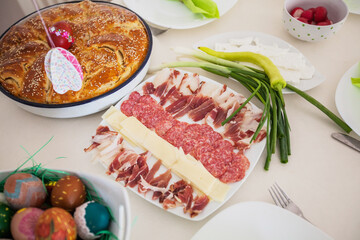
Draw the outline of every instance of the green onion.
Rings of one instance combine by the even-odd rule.
[[[189,49],[181,48],[175,48],[175,52],[203,60],[200,62],[193,62],[195,61],[167,63],[155,68],[149,70],[152,71],[167,67],[197,67],[218,75],[229,78],[230,77],[236,80],[244,86],[251,94],[249,98],[230,116],[222,122],[222,126],[227,123],[255,96],[264,106],[262,115],[259,124],[252,137],[251,142],[256,138],[266,121],[266,128],[268,136],[266,139],[266,146],[267,154],[264,169],[268,171],[271,160],[271,156],[275,153],[278,145],[280,159],[281,163],[287,163],[289,154],[291,156],[290,135],[290,126],[285,107],[285,102],[281,91],[277,88],[273,88],[268,77],[263,71],[253,68],[245,66],[239,63],[212,56],[206,53]],[[347,133],[351,131],[350,127],[338,117],[318,101],[304,92],[287,83],[286,87],[299,95],[322,111],[332,120]]]
[[[343,121],[328,109],[322,104],[312,97],[306,93],[295,87],[289,84],[286,87],[299,95],[316,107],[324,113],[331,119],[346,132],[349,133],[353,130]]]

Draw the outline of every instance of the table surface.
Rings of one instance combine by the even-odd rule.
[[[145,201],[129,191],[131,205],[132,223],[131,239],[169,239],[188,239],[193,235],[216,214],[230,206],[240,202],[253,201],[273,202],[267,189],[275,182],[279,183],[293,200],[301,207],[306,217],[320,229],[335,239],[360,239],[360,173],[360,154],[332,139],[330,134],[341,130],[321,112],[298,96],[294,94],[285,96],[286,105],[291,128],[292,154],[287,164],[281,164],[277,155],[273,156],[269,172],[264,170],[265,152],[246,181],[231,199],[205,220],[197,222],[189,221],[169,213]],[[163,62],[176,60],[176,56],[170,49],[176,46],[191,47],[194,42],[216,34],[232,31],[255,31],[270,34],[286,41],[300,50],[327,79],[324,83],[308,92],[335,113],[338,114],[335,104],[335,93],[337,85],[343,74],[360,59],[360,15],[350,14],[343,27],[331,38],[322,42],[311,43],[298,40],[289,35],[284,29],[282,23],[282,14],[283,0],[241,0],[230,11],[219,19],[199,28],[184,30],[170,30],[154,38],[154,48],[151,67]],[[104,168],[99,164],[92,164],[89,156],[82,151],[89,145],[90,139],[101,120],[102,112],[85,117],[69,119],[53,119],[34,115],[19,108],[1,93],[0,104],[0,169],[12,169],[17,167],[29,157],[24,149],[33,154],[51,138],[51,142],[35,156],[35,160],[47,167],[84,171],[104,176]],[[247,94],[242,87],[234,82],[195,69],[191,69],[228,85],[236,91]]]

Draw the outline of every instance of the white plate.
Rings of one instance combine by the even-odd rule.
[[[84,184],[91,188],[95,189],[99,196],[105,201],[107,205],[112,211],[114,217],[117,223],[113,222],[111,224],[109,230],[117,236],[121,240],[129,240],[130,238],[131,227],[130,210],[130,204],[127,192],[125,188],[119,186],[113,181],[111,179],[86,173],[82,172],[69,171],[65,170],[60,170],[77,176],[83,180]],[[14,170],[5,170],[0,172],[0,180],[1,180],[8,176]],[[60,177],[64,176],[64,174],[58,173],[56,174]],[[113,191],[116,187],[118,191]]]
[[[171,0],[124,0],[125,5],[134,11],[146,20],[152,26],[164,29],[188,29],[198,27],[207,24],[217,19],[215,18],[206,18],[201,14],[195,14],[190,11],[184,4],[179,1]],[[220,16],[222,16],[234,6],[237,0],[212,0],[217,4]]]
[[[280,240],[302,240],[306,239],[317,240],[330,240],[333,239],[305,220],[286,210],[271,204],[260,202],[244,202],[232,206],[224,210],[209,221],[193,236],[192,240],[208,239],[206,240],[219,239],[225,240],[240,239],[263,240],[273,239]]]
[[[360,1],[358,0],[344,0],[344,1],[347,5],[350,13],[359,14],[360,14]]]
[[[225,43],[229,41],[229,39],[233,39],[249,37],[255,37],[259,39],[260,43],[267,45],[273,45],[275,44],[281,48],[285,48],[290,49],[290,52],[301,53],[301,52],[287,42],[280,39],[271,35],[266,34],[258,32],[251,32],[246,31],[242,32],[229,32],[216,35],[195,43],[194,48],[201,46],[205,46],[214,49],[216,43]],[[300,84],[296,87],[303,91],[311,89],[319,85],[327,78],[315,69],[314,76],[310,79],[304,80],[300,80]],[[283,91],[284,94],[293,93],[291,90],[285,88]],[[304,56],[306,61],[306,64],[310,66],[312,65],[310,61]]]
[[[360,136],[360,108],[358,105],[360,102],[360,88],[352,85],[351,81],[351,77],[360,77],[359,63],[354,64],[343,76],[339,82],[336,90],[335,99],[336,106],[340,114],[343,119],[352,129],[356,134]]]
[[[215,211],[231,198],[240,187],[245,181],[252,171],[259,159],[265,147],[266,141],[265,137],[260,143],[254,144],[246,151],[245,155],[248,159],[250,163],[250,167],[246,172],[245,177],[241,181],[234,183],[230,184],[230,189],[224,201],[222,202],[211,201],[199,215],[193,218],[190,217],[189,214],[184,214],[182,207],[179,207],[172,209],[165,210],[183,218],[194,221],[198,221],[202,220],[207,217]],[[137,187],[131,188],[129,186],[128,190],[129,189],[142,198],[163,209],[162,205],[158,201],[154,201],[151,199],[152,195],[151,193],[146,194],[146,196],[137,192]],[[142,94],[142,88],[146,82],[150,82],[154,80],[155,76],[152,76],[136,87],[133,91],[137,91]],[[222,84],[210,79],[200,75],[200,81],[209,82],[222,86]],[[147,160],[147,162],[149,165],[149,170],[156,160],[153,156]],[[172,172],[172,178],[169,185],[181,179]],[[122,102],[126,100],[130,94],[116,104],[115,107],[119,109]],[[145,150],[138,148],[131,147],[138,153],[142,153]],[[160,167],[159,173],[165,172],[166,168],[163,166]],[[185,120],[183,116],[180,120],[192,122],[189,117]],[[100,125],[107,126],[107,122],[103,120]],[[235,92],[231,88],[226,88],[230,91]],[[181,72],[187,72],[182,70],[181,70],[177,69]],[[253,104],[252,104],[255,109],[258,108]]]

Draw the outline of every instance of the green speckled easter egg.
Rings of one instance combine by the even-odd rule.
[[[15,212],[7,205],[3,203],[0,203],[0,238],[7,238],[11,237],[10,233],[10,229],[11,219]]]

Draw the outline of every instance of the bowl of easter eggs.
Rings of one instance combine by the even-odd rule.
[[[314,42],[328,39],[334,35],[343,25],[349,13],[348,7],[343,0],[285,0],[283,11],[283,23],[286,31],[294,37],[303,41]]]
[[[16,171],[0,171],[0,239],[9,238],[17,240],[34,239],[104,239],[130,239],[130,212],[128,195],[125,189],[109,179],[80,172],[69,172],[38,168],[34,167]]]

